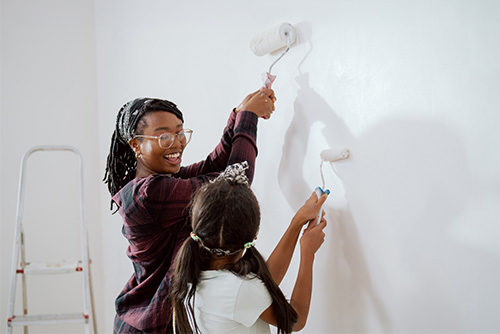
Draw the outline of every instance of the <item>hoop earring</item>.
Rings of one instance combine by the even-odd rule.
[[[136,152],[135,155],[136,159],[138,159],[142,157],[142,154],[140,152]]]

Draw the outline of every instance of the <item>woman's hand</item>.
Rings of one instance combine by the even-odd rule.
[[[264,90],[260,90],[249,94],[237,108],[235,108],[235,113],[244,110],[249,111],[255,113],[259,117],[261,117],[268,120],[275,109],[274,103],[276,99],[273,89],[266,89]]]

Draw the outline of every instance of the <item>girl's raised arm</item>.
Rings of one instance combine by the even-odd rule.
[[[310,222],[300,241],[301,251],[299,270],[294,288],[292,294],[290,303],[294,308],[298,314],[298,318],[297,322],[294,326],[293,331],[300,331],[306,324],[310,306],[312,292],[313,270],[313,264],[316,252],[320,247],[324,241],[325,234],[323,230],[326,226],[326,221],[323,217],[321,221],[318,225],[315,225],[314,221]]]
[[[316,225],[316,220],[311,221],[305,230],[303,235],[300,240],[301,249],[301,253],[299,269],[297,277],[292,294],[290,303],[297,313],[298,317],[292,331],[300,331],[306,324],[310,307],[312,291],[313,273],[313,265],[316,251],[318,250],[324,241],[325,234],[323,231],[327,224],[326,220],[322,217],[321,222]],[[277,318],[272,305],[261,314],[260,318],[270,324],[276,326],[277,322]]]
[[[273,278],[277,285],[279,285],[287,271],[295,249],[296,244],[300,234],[300,232],[305,224],[315,218],[318,212],[327,198],[327,194],[323,195],[318,199],[314,191],[303,206],[298,210],[284,234],[268,259],[267,264]],[[314,220],[315,225],[316,220]]]

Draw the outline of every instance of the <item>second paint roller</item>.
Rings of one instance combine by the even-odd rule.
[[[320,154],[321,161],[320,166],[320,170],[322,182],[322,187],[316,187],[315,192],[318,198],[324,194],[330,194],[330,191],[327,189],[325,189],[325,182],[322,169],[323,162],[330,162],[330,163],[341,160],[347,159],[350,155],[350,150],[347,148],[340,148],[342,149],[336,148],[338,149],[331,149],[323,150]],[[321,221],[322,207],[320,209],[317,216],[318,219],[316,223],[317,224]]]
[[[250,42],[250,48],[256,56],[262,56],[286,47],[284,51],[271,65],[268,71],[263,76],[264,87],[270,89],[276,77],[271,74],[272,67],[289,51],[290,47],[296,40],[296,32],[294,27],[288,23],[283,23],[255,36]]]

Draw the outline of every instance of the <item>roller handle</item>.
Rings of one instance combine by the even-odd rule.
[[[316,187],[315,190],[314,190],[318,198],[318,199],[324,194],[330,194],[330,190],[326,189],[324,190],[320,187]],[[321,207],[318,213],[317,218],[318,218],[316,224],[316,225],[320,223],[321,219],[321,215],[323,210],[322,211],[322,207]]]
[[[264,73],[262,75],[263,86],[260,89],[261,92],[267,89],[271,89],[272,88],[272,84],[276,78],[276,76],[271,74],[268,72]],[[265,116],[262,118],[267,119]]]
[[[262,74],[263,88],[262,86],[261,91],[265,90],[266,89],[271,89],[273,83],[276,78],[276,76],[271,74],[268,72]]]

